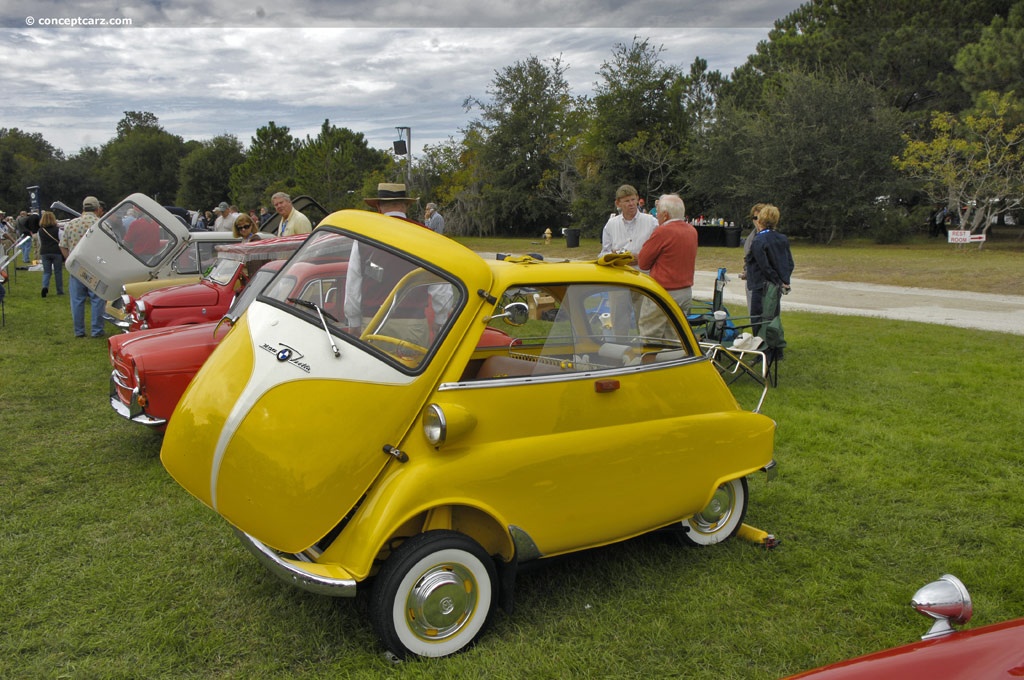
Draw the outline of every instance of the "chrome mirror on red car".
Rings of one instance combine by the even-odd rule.
[[[973,612],[971,597],[963,583],[953,575],[947,574],[921,588],[915,593],[910,604],[917,612],[936,620],[931,628],[922,638],[926,640],[946,635],[955,631],[952,624],[963,625],[971,619]]]

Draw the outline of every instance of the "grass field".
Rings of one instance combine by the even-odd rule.
[[[477,647],[451,659],[391,665],[371,632],[362,599],[341,602],[298,591],[265,572],[235,540],[227,525],[173,482],[159,463],[160,436],[118,418],[108,406],[106,343],[73,337],[66,297],[39,298],[39,273],[19,271],[6,299],[6,323],[0,335],[0,678],[738,678],[773,678],[918,638],[929,624],[906,605],[916,588],[946,572],[958,575],[970,589],[976,605],[972,627],[1024,615],[1024,370],[1024,344],[1018,336],[893,321],[786,313],[789,350],[763,411],[778,421],[778,479],[751,478],[750,524],[775,534],[782,542],[775,551],[737,540],[707,549],[683,549],[658,534],[532,567],[519,578],[515,613],[499,613]],[[995,250],[955,255],[1001,271]],[[310,404],[310,417],[329,417],[322,404]],[[812,258],[800,247],[797,265]],[[883,256],[867,245],[865,258]]]

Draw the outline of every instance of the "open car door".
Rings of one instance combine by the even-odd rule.
[[[151,198],[140,192],[129,196],[105,214],[89,229],[70,254],[66,264],[68,271],[103,299],[112,300],[119,296],[125,283],[145,281],[167,275],[172,272],[171,264],[175,257],[187,247],[191,237],[187,226],[180,220]]]
[[[330,213],[327,209],[312,197],[305,195],[300,195],[292,198],[292,204],[294,209],[298,210],[306,216],[310,221],[313,229]],[[277,235],[280,226],[281,216],[275,212],[271,214],[267,221],[261,224],[259,228],[264,234]]]

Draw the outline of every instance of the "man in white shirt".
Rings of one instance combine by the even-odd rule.
[[[650,214],[639,212],[639,198],[637,190],[632,185],[624,184],[616,190],[615,204],[619,212],[610,217],[603,229],[602,236],[602,247],[599,257],[611,253],[631,253],[631,264],[636,266],[638,256],[643,246],[658,225],[657,219]],[[641,298],[638,294],[630,294],[623,291],[618,291],[608,299],[611,312],[613,333],[616,337],[627,338],[638,326]]]
[[[611,253],[632,253],[634,265],[637,255],[658,224],[657,219],[649,214],[639,212],[639,198],[637,190],[632,185],[621,185],[616,192],[615,204],[619,212],[609,218],[602,231],[602,248],[598,257]]]
[[[236,206],[231,206],[226,202],[221,202],[213,211],[219,215],[215,221],[213,231],[233,231],[234,223],[238,216],[238,212]]]

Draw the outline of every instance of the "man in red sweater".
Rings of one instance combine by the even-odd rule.
[[[657,217],[659,224],[650,237],[644,244],[638,256],[638,267],[646,271],[665,288],[684,313],[688,313],[692,298],[692,289],[698,243],[697,230],[685,220],[685,204],[677,194],[665,194],[657,202]],[[639,329],[642,335],[653,337],[675,337],[677,333],[668,327],[668,318],[649,301],[644,300],[639,321]]]

